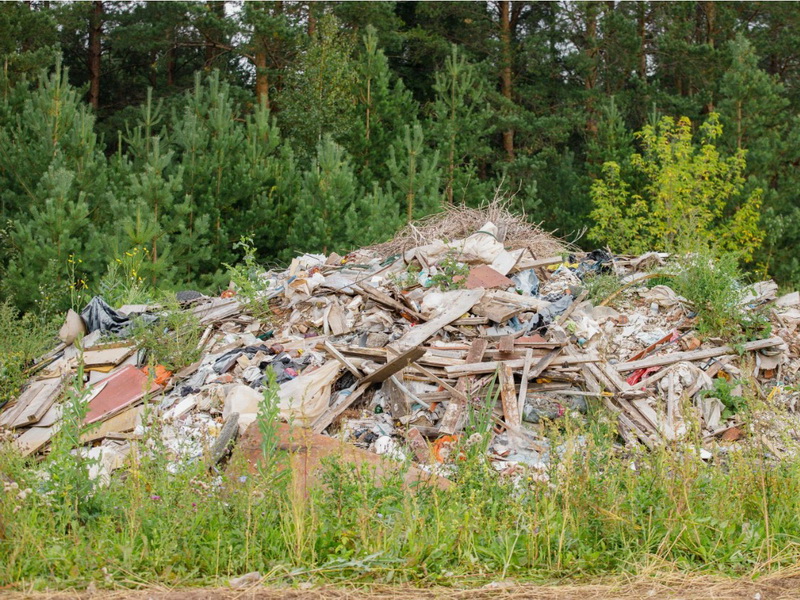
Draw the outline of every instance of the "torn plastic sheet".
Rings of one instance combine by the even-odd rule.
[[[527,296],[539,296],[539,280],[534,269],[529,269],[518,273],[511,278],[515,285],[516,290],[521,294]]]
[[[128,318],[122,315],[109,306],[100,296],[95,296],[81,312],[81,316],[86,325],[89,332],[99,331],[124,337],[128,335],[131,322]]]

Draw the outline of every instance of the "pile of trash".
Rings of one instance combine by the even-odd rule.
[[[60,334],[62,343],[38,361],[22,394],[0,412],[0,428],[8,431],[21,454],[44,454],[59,428],[67,387],[82,364],[88,405],[86,423],[96,423],[83,437],[87,453],[98,460],[97,475],[107,478],[155,422],[175,466],[186,460],[207,460],[212,467],[224,459],[267,404],[270,389],[276,392],[278,418],[294,427],[394,460],[410,460],[423,471],[446,475],[455,467],[452,447],[474,435],[472,414],[489,420],[487,454],[499,472],[545,472],[551,448],[543,423],[604,411],[617,420],[621,443],[651,447],[679,441],[698,423],[706,441],[705,457],[756,434],[777,458],[790,451],[788,438],[795,439],[795,422],[783,417],[773,437],[756,430],[717,393],[719,379],[730,382],[726,394],[736,397],[738,380],[755,381],[765,404],[792,416],[797,404],[797,328],[800,323],[800,293],[779,297],[773,281],[752,285],[741,310],[759,310],[770,316],[772,335],[735,346],[697,335],[692,305],[666,285],[650,285],[647,273],[666,260],[664,253],[622,258],[603,251],[575,252],[539,229],[515,224],[489,222],[433,239],[430,226],[414,225],[390,244],[356,251],[346,256],[304,254],[294,259],[286,270],[259,273],[257,298],[242,299],[233,288],[214,298],[194,292],[179,292],[177,301],[205,327],[199,342],[200,360],[174,373],[159,365],[148,365],[148,357],[128,339],[134,319],[161,328],[159,306],[131,305],[113,308],[97,297],[79,315],[70,311]],[[599,274],[614,275],[623,287],[609,301],[589,302],[586,282]],[[270,318],[261,320],[248,313],[247,304],[256,300],[271,305]]]

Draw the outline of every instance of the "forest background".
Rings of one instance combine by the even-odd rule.
[[[342,252],[390,237],[406,221],[435,212],[448,203],[479,205],[500,192],[531,220],[586,248],[607,245],[616,251],[662,250],[691,237],[740,251],[747,268],[791,285],[800,285],[800,262],[794,249],[800,234],[800,70],[800,5],[786,2],[332,2],[27,2],[0,3],[0,296],[22,309],[53,315],[125,280],[159,289],[190,285],[207,291],[227,285],[227,265],[236,263],[249,248],[260,262],[282,262],[304,251]]]

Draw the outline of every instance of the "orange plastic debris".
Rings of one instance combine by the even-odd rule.
[[[452,455],[455,446],[459,440],[459,436],[455,435],[445,435],[434,441],[432,450],[435,460],[440,463],[451,461],[454,457]],[[462,454],[458,457],[463,461],[466,457]]]
[[[155,376],[154,383],[160,386],[165,385],[173,374],[172,372],[168,370],[162,365],[156,365],[155,370]],[[141,370],[144,374],[149,376],[149,367],[145,367]]]

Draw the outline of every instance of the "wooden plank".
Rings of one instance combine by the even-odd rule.
[[[550,366],[554,364],[558,355],[561,351],[561,348],[557,348],[552,350],[546,355],[540,359],[530,371],[528,375],[528,379],[536,378]]]
[[[500,324],[514,317],[528,309],[524,306],[514,305],[514,306],[495,301],[491,301],[473,307],[472,311],[477,315],[486,317],[491,321]]]
[[[333,301],[329,306],[327,313],[326,320],[331,334],[335,336],[340,336],[350,331],[350,327],[348,327],[344,311],[337,301]]]
[[[536,259],[525,263],[524,265],[518,264],[518,268],[523,269],[529,269],[531,268],[549,266],[555,264],[559,264],[565,261],[562,256],[554,256],[540,259]]]
[[[501,388],[500,389],[501,400],[505,422],[512,427],[519,428],[521,425],[521,415],[518,408],[517,397],[512,368],[507,363],[503,363],[499,371]]]
[[[515,339],[514,335],[505,335],[500,338],[498,345],[498,349],[500,353],[505,354],[509,354],[514,351],[514,347]]]
[[[421,347],[413,347],[405,351],[389,361],[371,374],[361,379],[359,383],[366,384],[375,383],[384,381],[416,360],[422,357],[425,353],[425,349]]]
[[[398,420],[410,414],[411,410],[411,405],[408,394],[406,394],[406,389],[401,380],[403,373],[401,372],[396,375],[391,377],[383,383],[382,390],[388,401],[391,416],[394,420]]]
[[[447,374],[453,376],[457,376],[492,373],[497,369],[500,363],[495,361],[467,364],[452,366],[445,366],[444,369]],[[601,359],[595,354],[585,354],[587,355],[565,356],[557,357],[552,360],[550,366],[576,365],[597,362]],[[504,361],[513,369],[519,369],[524,367],[524,358],[507,361]]]
[[[363,375],[357,367],[356,367],[348,360],[326,339],[323,343],[324,349],[334,358],[338,361],[354,375],[359,380]]]
[[[588,290],[584,290],[578,297],[574,299],[567,308],[556,320],[556,324],[559,325],[563,324],[572,313],[579,304],[584,301],[588,294]]]
[[[673,372],[668,376],[666,381],[667,385],[666,412],[666,427],[674,431],[675,427],[675,421],[677,417],[678,409],[678,396],[675,389],[675,373]]]
[[[354,289],[362,291],[366,296],[383,305],[393,309],[399,313],[404,313],[411,316],[418,321],[425,321],[425,318],[419,313],[395,300],[380,290],[369,285],[364,282],[360,282],[356,285],[354,285]]]
[[[144,410],[144,405],[133,406],[104,421],[97,427],[92,429],[80,437],[81,443],[87,443],[96,440],[102,439],[114,433],[126,433],[134,430],[137,424],[140,416]]]
[[[655,411],[642,397],[635,399],[631,399],[630,403],[653,430],[659,432],[661,436],[670,441],[675,439],[674,430],[664,424]]]
[[[454,326],[466,326],[483,325],[488,324],[489,320],[487,317],[466,317],[464,318],[457,319],[451,324]]]
[[[717,357],[726,354],[736,353],[736,349],[728,344],[714,348],[701,350],[678,352],[666,355],[650,357],[645,359],[616,364],[614,368],[620,372],[637,370],[637,369],[668,365],[683,361],[694,361]],[[753,351],[785,344],[781,337],[772,337],[767,339],[748,342],[740,346],[746,351]]]
[[[55,425],[50,427],[32,427],[23,432],[19,437],[14,440],[14,445],[23,456],[27,456],[38,451],[48,443],[59,429],[59,425]]]
[[[324,413],[313,423],[311,428],[314,433],[320,433],[326,429],[334,420],[352,405],[355,401],[361,397],[371,384],[369,383],[361,383],[348,395],[340,399],[335,406],[331,407]]]
[[[234,315],[241,311],[240,303],[235,298],[228,299],[214,298],[209,302],[196,305],[192,310],[192,312],[202,325],[213,323]]]
[[[604,361],[602,361],[595,364],[612,384],[617,392],[621,392],[626,391],[629,387],[626,381],[621,377],[617,371],[611,368],[609,364]]]
[[[37,427],[49,427],[60,421],[63,413],[63,404],[53,404],[50,408],[36,424]]]
[[[0,417],[0,427],[10,427],[20,416],[31,402],[41,390],[46,380],[37,380],[30,383],[28,387],[21,393],[11,406],[6,406],[4,411]]]
[[[120,347],[95,350],[87,350],[83,356],[84,363],[87,368],[107,366],[115,366],[119,364],[134,352],[136,348],[132,346],[124,346]]]
[[[518,409],[520,414],[523,414],[525,400],[527,393],[529,376],[533,354],[533,350],[529,347],[526,352],[521,383],[518,398]]]
[[[467,402],[467,397],[456,389],[451,386],[429,370],[417,364],[412,366],[434,381],[443,388],[448,391],[456,398],[464,402]]]
[[[484,290],[478,289],[474,290],[460,290],[458,294],[454,295],[452,300],[448,299],[449,306],[438,316],[425,323],[414,327],[399,339],[389,344],[389,348],[401,354],[410,349],[420,346],[443,328],[470,311],[483,296]]]
[[[49,379],[41,380],[41,385],[36,388],[31,386],[31,391],[29,395],[29,399],[14,421],[10,425],[11,428],[18,428],[34,424],[41,420],[43,417],[53,405],[63,389],[64,383],[64,379],[60,378]]]
[[[448,406],[440,422],[439,431],[444,434],[452,435],[461,429],[466,408],[467,403],[460,400],[456,397]],[[473,341],[468,352],[466,360],[471,363],[479,363],[482,359],[488,345],[488,341],[482,338],[478,338]],[[466,395],[469,377],[461,377],[457,383],[456,388],[461,394]]]

